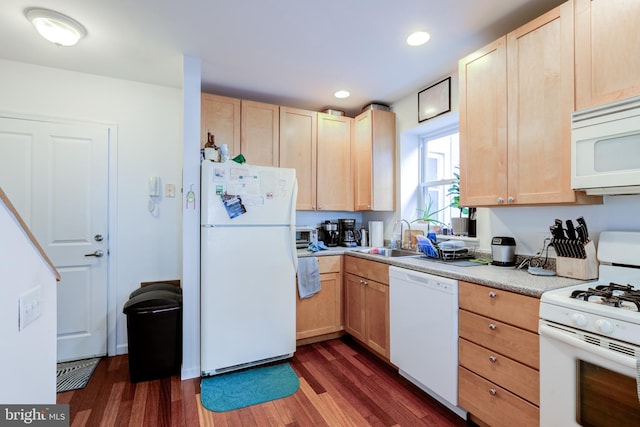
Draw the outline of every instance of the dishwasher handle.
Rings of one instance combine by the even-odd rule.
[[[454,279],[429,274],[417,271],[390,266],[389,271],[389,279],[390,287],[401,283],[408,285],[422,286],[434,290],[449,294],[457,294],[458,288],[458,281]]]

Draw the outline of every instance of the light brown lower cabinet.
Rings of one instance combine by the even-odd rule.
[[[459,353],[458,404],[472,414],[472,418],[493,427],[526,426],[539,426],[539,337],[537,333],[539,299],[528,296],[462,281],[459,284]]]
[[[345,302],[345,331],[373,351],[388,361],[390,355],[389,316],[389,280],[388,265],[360,258],[345,256],[344,290]]]
[[[296,339],[300,340],[338,332],[343,330],[342,267],[342,255],[317,257],[318,261],[321,285],[321,291],[309,298],[301,299],[297,296],[296,313]]]
[[[507,390],[459,365],[458,381],[459,385],[459,394],[458,405],[464,408],[483,422],[492,427],[511,427],[515,426],[524,427],[539,425],[539,408]]]

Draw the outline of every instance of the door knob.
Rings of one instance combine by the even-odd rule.
[[[83,255],[86,257],[98,257],[98,258],[103,256],[104,255],[104,251],[102,250],[97,250],[93,253]]]

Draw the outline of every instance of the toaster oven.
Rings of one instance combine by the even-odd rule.
[[[310,243],[318,243],[318,231],[315,227],[307,226],[303,227],[296,227],[296,248],[299,249],[307,248]]]

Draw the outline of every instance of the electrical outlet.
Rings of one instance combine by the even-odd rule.
[[[38,318],[40,317],[42,311],[41,302],[41,287],[39,285],[19,296],[19,330],[22,330],[32,323]]]
[[[176,197],[175,196],[175,185],[173,184],[165,184],[165,197],[170,198]]]

